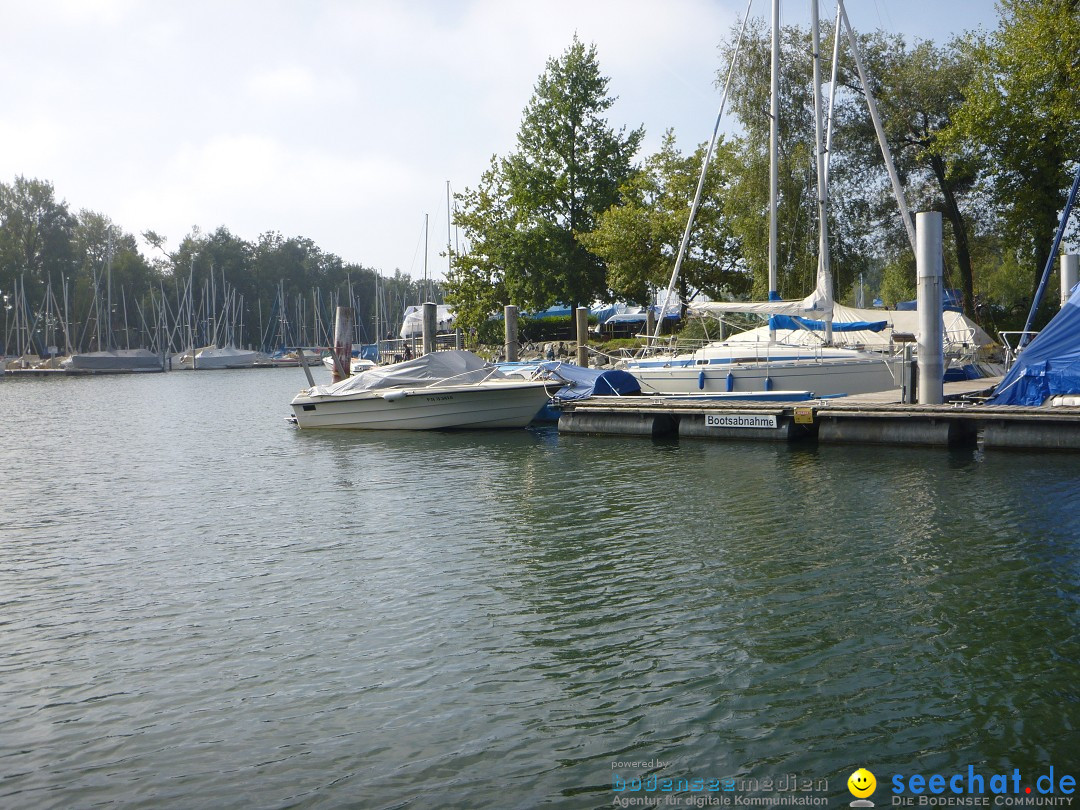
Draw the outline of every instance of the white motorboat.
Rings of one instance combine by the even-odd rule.
[[[327,386],[316,386],[303,391],[291,401],[296,424],[302,428],[329,428],[405,430],[519,428],[528,425],[559,387],[558,383],[529,380],[507,375],[471,352],[456,350],[431,353],[410,361],[372,369]]]

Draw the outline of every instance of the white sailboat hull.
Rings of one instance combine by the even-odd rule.
[[[869,393],[899,388],[902,382],[901,363],[899,359],[875,353],[836,349],[813,352],[775,345],[765,349],[734,344],[715,344],[692,354],[666,358],[656,357],[627,362],[626,369],[638,379],[643,392],[677,394],[740,392],[757,392],[773,390],[805,390],[819,396]]]
[[[405,389],[396,388],[382,391],[366,391],[344,396],[312,395],[306,391],[295,397],[291,404],[298,426],[302,428],[339,428],[369,430],[412,430],[521,428],[529,424],[549,399],[549,386],[542,382],[503,380],[493,380],[482,384],[437,386]]]

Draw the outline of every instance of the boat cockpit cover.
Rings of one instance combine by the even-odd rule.
[[[351,394],[359,392],[400,388],[420,388],[440,384],[454,385],[479,383],[486,380],[507,378],[501,372],[482,358],[468,351],[453,350],[433,352],[412,360],[383,367],[376,367],[327,386],[317,386],[311,390],[311,395],[328,396]]]
[[[640,394],[640,383],[634,376],[625,371],[614,369],[599,370],[557,361],[546,361],[538,365],[538,369],[552,374],[558,379],[568,383],[558,391],[558,398],[562,400],[572,400],[583,399],[590,396],[614,396]]]
[[[997,387],[993,397],[986,402],[991,405],[1017,405],[1040,406],[1051,396],[1080,393],[1080,285],[1078,285],[1060,311],[1040,333],[1025,347],[1008,373]]]

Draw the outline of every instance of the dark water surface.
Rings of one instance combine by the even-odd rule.
[[[816,795],[846,805],[848,773],[863,765],[878,775],[877,807],[889,805],[892,774],[1022,773],[1027,784],[1050,769],[1080,777],[1080,459],[1076,456],[766,445],[560,436],[553,430],[467,433],[300,433],[283,421],[302,372],[277,370],[0,382],[2,498],[0,517],[0,808],[605,807],[634,794],[612,790],[617,778],[766,779],[785,776],[828,781]],[[688,787],[672,798],[686,806],[711,794]]]

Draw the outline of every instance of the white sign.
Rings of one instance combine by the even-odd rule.
[[[777,417],[773,415],[751,414],[705,414],[705,421],[706,427],[719,428],[742,428],[777,429]]]

